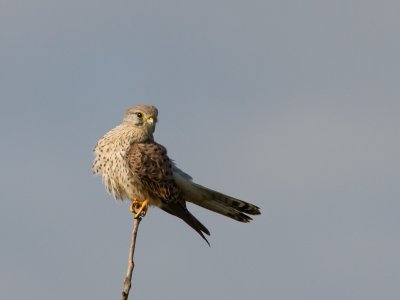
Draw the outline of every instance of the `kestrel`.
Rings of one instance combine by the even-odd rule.
[[[101,174],[106,189],[118,200],[128,199],[132,201],[131,210],[137,218],[145,215],[149,206],[156,206],[169,213],[180,218],[200,234],[204,240],[208,243],[204,234],[210,235],[209,230],[194,217],[188,210],[186,206],[187,201],[241,222],[246,223],[253,219],[249,215],[257,215],[261,213],[259,207],[194,183],[191,176],[179,169],[168,156],[166,148],[155,141],[153,135],[157,121],[158,111],[156,107],[151,105],[137,105],[127,110],[122,123],[105,134],[96,144],[93,151],[95,156],[92,168],[94,174]]]

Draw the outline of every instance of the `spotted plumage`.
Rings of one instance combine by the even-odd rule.
[[[248,215],[257,215],[261,213],[258,207],[244,201],[231,197],[194,183],[189,175],[178,168],[168,156],[166,148],[154,141],[153,135],[158,114],[158,110],[153,105],[138,105],[129,109],[125,114],[123,123],[111,130],[98,141],[94,148],[95,157],[92,168],[94,174],[101,174],[106,189],[118,200],[127,199],[131,200],[136,199],[148,200],[149,205],[156,206],[171,214],[180,218],[194,229],[208,242],[203,234],[210,234],[207,228],[198,221],[187,209],[186,202],[188,201],[241,222],[249,222],[252,218]]]
[[[153,141],[148,141],[150,142],[133,144],[128,151],[127,156],[129,167],[141,182],[144,188],[148,190],[152,194],[152,198],[157,198],[161,200],[163,204],[174,203],[184,203],[181,193],[174,180],[172,163],[168,156],[165,147]]]

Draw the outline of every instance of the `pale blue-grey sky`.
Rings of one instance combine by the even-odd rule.
[[[211,230],[211,248],[192,230],[181,221],[153,208],[141,225],[137,246],[132,299],[272,299],[276,300],[311,299],[387,300],[400,298],[400,190],[399,186],[400,152],[400,4],[396,1],[226,1],[102,1],[84,0],[56,1],[0,0],[0,133],[1,137],[0,202],[0,298],[41,300],[58,299],[119,299],[126,268],[132,221],[127,204],[116,203],[91,172],[92,148],[98,138],[120,122],[125,109],[138,103],[153,103],[159,108],[160,118],[155,138],[167,147],[171,157],[199,183],[258,204],[264,213],[251,224],[240,224],[191,205],[190,210]]]

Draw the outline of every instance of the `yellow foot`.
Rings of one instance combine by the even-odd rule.
[[[134,214],[136,214],[136,210],[140,208],[142,204],[142,201],[141,201],[136,198],[135,197],[132,201],[131,199],[132,203],[130,206],[130,211]]]
[[[131,207],[129,208],[131,213],[136,214],[136,206],[134,202],[136,199],[135,199],[131,202],[133,203],[129,206]]]
[[[136,219],[140,217],[144,217],[146,215],[148,208],[148,200],[141,201],[135,198],[135,200],[134,198],[130,207],[130,211],[134,214],[134,218]],[[135,210],[138,209],[137,211]]]

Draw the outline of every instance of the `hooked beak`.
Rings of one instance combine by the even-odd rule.
[[[150,124],[151,125],[153,125],[155,122],[155,118],[152,116],[151,116],[147,118],[146,122]]]

